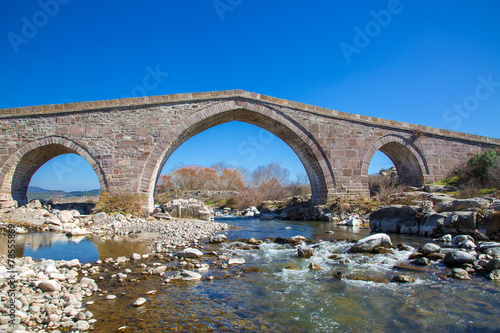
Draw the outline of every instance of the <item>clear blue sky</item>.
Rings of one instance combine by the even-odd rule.
[[[3,1],[0,5],[0,108],[108,99],[142,95],[152,95],[233,89],[241,89],[343,111],[495,137],[499,137],[500,107],[500,1],[372,1],[368,2],[223,0],[211,1],[98,1],[42,0],[21,2]],[[250,135],[257,135],[260,129],[239,128],[244,138],[228,139],[230,131],[239,132],[229,124],[211,129],[202,140],[196,137],[174,153],[172,160],[207,165],[207,160],[192,161],[189,157],[199,155],[191,149],[193,145],[204,151],[212,148],[225,161],[233,161],[235,148],[230,146],[231,141],[239,143]],[[257,166],[277,159],[291,170],[297,168],[288,151],[270,145],[253,160]],[[63,185],[74,190],[91,185],[90,176],[77,166],[64,174]],[[156,87],[146,91],[141,85],[149,70],[157,68],[165,74]],[[376,158],[372,163],[383,167],[388,163]],[[64,164],[64,156],[56,162]],[[220,137],[226,138],[219,147]]]

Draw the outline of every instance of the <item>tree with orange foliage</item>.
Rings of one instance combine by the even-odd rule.
[[[218,181],[218,177],[217,173],[214,169],[207,167],[202,167],[193,165],[186,167],[182,167],[172,172],[171,175],[172,182],[181,190],[208,190],[215,189],[217,185]]]
[[[238,191],[244,189],[245,187],[241,173],[237,169],[231,168],[223,169],[219,177],[219,189],[226,191]]]
[[[165,175],[161,175],[158,181],[157,187],[157,191],[162,192],[166,192],[170,190],[175,188],[175,186],[170,175],[166,174]]]

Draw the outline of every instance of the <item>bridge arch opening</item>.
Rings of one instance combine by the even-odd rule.
[[[64,181],[64,174],[72,172],[82,161],[82,157],[94,172],[94,184],[91,179],[89,184],[93,186],[96,185],[102,191],[106,191],[107,188],[105,179],[101,169],[96,161],[91,157],[89,153],[79,146],[68,140],[63,140],[59,138],[47,138],[39,141],[35,141],[23,147],[15,154],[11,158],[0,171],[0,176],[3,176],[2,187],[2,193],[10,194],[11,198],[17,202],[18,206],[25,205],[28,201],[28,188],[33,177],[40,169],[44,170],[44,165],[48,162],[62,155],[66,155],[65,160],[66,163],[59,161],[53,168],[52,173],[47,176],[53,177],[53,186],[48,190],[57,188],[57,182]]]
[[[382,153],[387,156],[394,166],[397,173],[397,178],[399,185],[419,187],[423,185],[425,180],[425,175],[428,174],[428,168],[425,159],[421,153],[419,148],[410,141],[401,137],[393,135],[389,135],[376,142],[370,149],[366,155],[363,166],[362,174],[366,177],[368,176],[368,169],[371,161],[376,153]]]
[[[154,191],[161,172],[166,162],[177,148],[189,139],[206,130],[218,125],[234,121],[243,122],[257,126],[275,135],[289,146],[301,162],[304,168],[311,187],[311,202],[318,204],[326,203],[330,190],[334,188],[334,181],[333,172],[319,145],[314,140],[303,128],[271,110],[261,110],[257,111],[245,109],[235,109],[223,110],[223,108],[215,108],[210,111],[204,111],[205,117],[201,117],[194,114],[166,135],[163,140],[151,154],[149,159],[155,159],[148,163],[155,164],[154,169],[143,174],[140,185],[140,192],[147,193],[149,200],[148,206],[150,211],[154,206]]]
[[[239,121],[230,121],[205,130],[187,140],[175,150],[167,160],[162,169],[160,179],[156,187],[155,196],[156,203],[163,203],[167,199],[176,196],[179,192],[198,193],[214,193],[206,200],[224,202],[220,199],[226,199],[230,206],[255,205],[260,204],[259,198],[263,200],[280,200],[287,197],[298,196],[305,198],[310,191],[308,178],[303,165],[298,157],[284,141],[260,127]],[[264,190],[265,184],[269,184],[268,191]],[[253,192],[254,196],[253,200],[248,196]],[[253,203],[249,204],[250,199]]]

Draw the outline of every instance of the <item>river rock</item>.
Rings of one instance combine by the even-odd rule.
[[[359,226],[363,224],[363,221],[356,215],[352,215],[346,220],[345,225],[350,226]]]
[[[67,261],[61,264],[60,267],[71,269],[73,268],[77,268],[81,267],[81,265],[79,261],[79,259],[73,259],[68,261]]]
[[[484,253],[485,253],[494,257],[500,257],[500,247],[493,247],[485,250]]]
[[[262,243],[262,241],[254,238],[250,238],[248,241],[248,244],[254,245],[258,245]]]
[[[20,234],[24,234],[28,232],[28,230],[26,228],[22,227],[17,227],[14,229],[15,233]]]
[[[440,246],[432,243],[427,243],[423,245],[418,249],[418,252],[424,254],[422,255],[426,256],[430,254],[439,252],[441,248]]]
[[[67,232],[66,235],[67,236],[71,237],[76,236],[84,236],[88,233],[87,232],[85,229],[79,228],[74,228]]]
[[[62,222],[56,216],[52,215],[45,220],[45,224],[51,225],[54,226],[62,226]]]
[[[218,235],[211,236],[209,242],[210,243],[222,243],[226,241],[227,239],[227,237],[223,234],[216,234]]]
[[[305,236],[297,235],[292,237],[291,236],[290,241],[293,243],[299,243],[306,240]]]
[[[487,275],[487,278],[490,280],[500,280],[500,268],[499,270],[495,270],[491,272]]]
[[[468,273],[466,270],[459,268],[454,268],[451,272],[451,276],[456,279],[463,280],[469,280],[470,278]]]
[[[103,223],[107,218],[107,214],[104,212],[101,212],[94,214],[92,217],[93,222],[97,224]]]
[[[414,221],[419,207],[396,205],[392,205],[390,206],[384,206],[377,209],[370,214],[369,219],[369,224],[370,228],[374,231],[399,233],[402,226],[406,223],[410,221]]]
[[[202,275],[196,272],[191,271],[187,270],[183,270],[176,272],[171,278],[171,280],[175,280],[192,281],[201,280],[202,276]]]
[[[488,271],[500,270],[500,260],[499,258],[495,258],[493,259],[492,259],[485,265],[485,269]]]
[[[39,283],[37,283],[37,288],[38,288],[44,292],[51,292],[55,291],[60,292],[61,290],[61,286],[57,281],[51,280],[42,280],[44,281],[39,281]]]
[[[452,243],[454,244],[458,244],[464,241],[472,241],[473,243],[474,239],[470,236],[468,235],[458,235],[452,238]]]
[[[203,252],[197,249],[193,248],[187,248],[177,253],[177,256],[183,258],[200,258],[203,256]]]
[[[63,210],[61,212],[60,210],[57,214],[58,219],[63,223],[69,223],[73,218],[73,214],[71,211]]]
[[[452,236],[451,234],[447,234],[439,238],[435,239],[434,240],[434,241],[439,242],[448,243],[452,242]]]
[[[476,260],[475,256],[466,252],[460,251],[452,251],[454,252],[447,253],[443,259],[443,263],[448,266],[458,266],[467,263],[472,263]]]
[[[457,245],[459,248],[470,249],[474,249],[476,246],[474,242],[469,240],[465,240],[461,242]]]
[[[133,304],[133,306],[138,307],[143,305],[148,301],[145,298],[141,297],[137,299],[136,299]]]
[[[75,326],[76,330],[82,331],[85,331],[90,329],[90,326],[88,322],[83,320],[79,320],[75,323],[74,328]]]
[[[271,213],[266,213],[259,216],[260,220],[270,220],[274,219],[274,215]]]
[[[394,282],[401,283],[407,283],[411,282],[411,277],[406,275],[396,275],[392,277],[392,281]]]
[[[322,267],[318,265],[315,263],[311,262],[308,266],[309,269],[313,271],[322,270]]]
[[[245,259],[243,258],[231,258],[229,259],[228,260],[228,264],[229,266],[236,265],[240,265],[245,264]]]
[[[390,238],[388,235],[381,233],[375,234],[364,238],[358,241],[354,244],[350,250],[351,253],[368,253],[372,252],[375,248],[380,247],[384,247],[388,248],[392,247],[392,243]]]
[[[430,260],[424,257],[421,257],[416,259],[412,261],[411,260],[411,264],[419,266],[426,266],[430,264]]]
[[[142,256],[141,255],[137,253],[133,253],[131,257],[132,260],[138,260],[142,259]]]
[[[311,247],[303,247],[299,246],[297,249],[297,254],[299,258],[310,258],[314,253],[314,249]]]
[[[500,243],[494,242],[481,242],[477,245],[476,250],[484,253],[484,252],[489,249],[492,248],[500,247]]]

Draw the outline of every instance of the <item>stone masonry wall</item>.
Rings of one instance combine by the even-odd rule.
[[[9,206],[14,198],[19,201],[33,173],[48,160],[60,154],[72,152],[82,155],[95,170],[103,190],[112,193],[143,193],[143,205],[148,211],[152,209],[154,188],[158,174],[171,153],[186,140],[206,129],[228,121],[237,120],[252,123],[275,134],[288,144],[300,158],[309,176],[315,197],[318,203],[337,196],[368,195],[368,165],[374,153],[379,149],[391,157],[399,172],[406,174],[408,183],[429,182],[442,178],[454,167],[482,149],[500,146],[500,140],[363,116],[349,114],[237,90],[208,93],[172,95],[141,98],[8,109],[0,110],[0,206]]]

